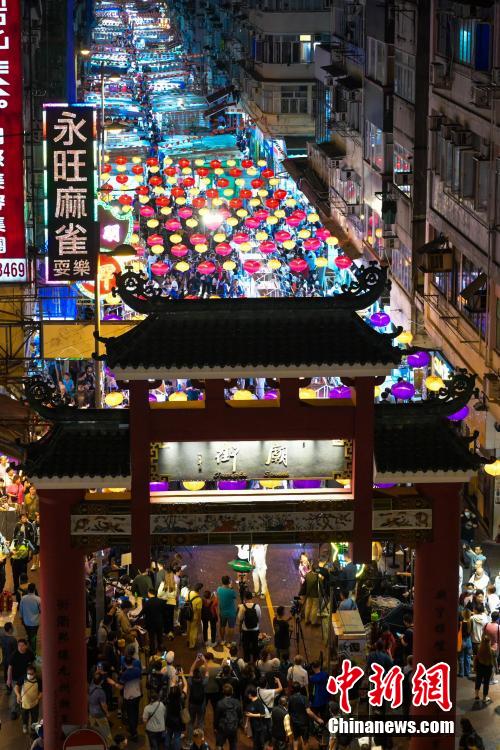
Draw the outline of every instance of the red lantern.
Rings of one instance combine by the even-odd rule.
[[[241,189],[239,194],[240,198],[245,199],[250,199],[252,196],[252,192],[250,189],[244,188],[245,189]]]
[[[176,245],[171,246],[170,251],[174,257],[180,258],[185,256],[188,252],[188,248],[183,244],[176,244]]]
[[[260,270],[261,266],[261,263],[257,260],[248,260],[243,263],[243,267],[246,272],[251,275],[255,273]]]
[[[197,209],[201,208],[205,206],[206,202],[205,198],[201,197],[195,197],[192,202],[193,203],[193,207]]]
[[[170,269],[169,264],[163,261],[157,261],[151,265],[151,270],[153,274],[158,276],[166,274]]]
[[[113,186],[108,183],[106,184],[105,184],[100,187],[100,191],[105,192],[112,192],[113,190]]]
[[[109,164],[104,164],[101,169],[101,172],[104,173],[110,173],[112,170],[112,165],[108,163]]]
[[[155,186],[161,186],[162,184],[162,178],[158,175],[154,175],[149,178],[149,181],[150,185]]]
[[[308,267],[307,263],[304,259],[300,258],[296,258],[291,260],[289,264],[290,269],[295,273],[301,273],[305,271]]]
[[[118,176],[117,174],[116,181],[120,184],[126,184],[128,181],[128,176],[125,174],[119,174]]]
[[[133,200],[132,196],[128,195],[120,195],[118,199],[119,203],[123,205],[131,205],[133,201]]]
[[[178,163],[180,168],[186,168],[190,166],[190,162],[189,160],[185,158],[181,158]]]
[[[222,177],[217,180],[217,186],[221,188],[225,188],[229,186],[229,180],[226,178]]]
[[[236,210],[242,207],[243,203],[241,199],[239,198],[232,198],[229,202],[229,206],[234,209]]]
[[[344,270],[350,267],[351,266],[353,261],[347,256],[345,255],[340,255],[334,259],[334,262],[336,266],[340,269]]]
[[[287,193],[288,192],[282,189],[279,189],[274,192],[274,196],[277,200],[281,201],[282,200],[286,197]]]
[[[244,169],[248,169],[252,167],[253,165],[253,161],[249,159],[245,159],[243,160],[242,160],[241,164]]]
[[[135,189],[135,193],[138,195],[142,195],[145,196],[149,195],[149,190],[147,186],[140,186]]]
[[[195,233],[191,235],[190,235],[189,239],[191,243],[191,244],[195,245],[200,244],[207,244],[207,237],[204,235],[199,233]]]
[[[265,254],[270,254],[276,251],[276,247],[275,243],[270,240],[266,240],[262,242],[261,242],[259,246],[260,251]]]
[[[222,166],[220,161],[215,159],[211,161],[210,162],[210,167],[213,169],[217,169],[222,167],[220,166]]]
[[[210,170],[206,167],[201,167],[197,169],[196,168],[196,173],[201,177],[205,177],[209,174]]]
[[[231,254],[232,250],[232,249],[229,243],[225,242],[222,242],[217,245],[216,245],[215,249],[216,253],[222,256],[227,256]]]
[[[134,165],[132,168],[132,172],[136,175],[138,175],[143,174],[144,170],[142,166],[140,165]]]
[[[146,160],[146,162],[147,166],[152,167],[158,166],[158,159],[154,157],[151,157]]]
[[[234,167],[229,170],[229,175],[232,177],[237,178],[241,176],[242,174],[242,170],[236,167]]]
[[[266,205],[269,209],[274,210],[278,208],[279,206],[279,202],[280,201],[275,198],[268,198],[265,202]]]
[[[219,196],[219,192],[217,189],[213,188],[208,188],[210,189],[206,190],[206,196],[211,199],[216,198]]]
[[[195,179],[192,177],[188,176],[183,179],[183,185],[186,187],[192,187],[195,183]]]
[[[171,195],[174,197],[180,197],[185,195],[185,191],[182,187],[176,186],[178,187],[173,187],[171,190]]]
[[[209,275],[213,273],[216,269],[215,265],[211,260],[207,260],[201,262],[197,267],[198,272],[203,275]]]
[[[168,176],[175,176],[176,174],[176,168],[171,166],[170,167],[166,167],[164,170],[164,173]]]
[[[123,166],[127,164],[127,158],[124,156],[117,156],[115,159],[115,163],[118,165]]]
[[[256,178],[251,181],[251,183],[252,187],[256,189],[263,187],[264,183],[264,181],[263,180],[259,178]]]
[[[321,241],[316,237],[310,237],[304,241],[304,248],[308,251],[314,251],[318,249],[321,245]]]
[[[262,171],[261,175],[266,179],[272,178],[274,176],[274,172],[272,169],[268,168],[267,168]]]
[[[241,244],[248,241],[250,236],[246,233],[242,232],[238,232],[233,235],[232,240],[237,244]]]
[[[167,196],[158,196],[155,200],[157,206],[161,208],[167,206],[170,202],[170,198]]]
[[[282,243],[286,241],[291,239],[291,235],[288,231],[284,230],[280,230],[275,234],[275,238],[278,242]]]

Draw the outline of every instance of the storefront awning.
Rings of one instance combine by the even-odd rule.
[[[234,87],[232,86],[227,86],[212,93],[206,96],[207,104],[211,104],[231,95],[234,91]]]
[[[287,155],[306,156],[307,152],[307,140],[305,137],[295,136],[285,136],[284,140],[286,148]]]

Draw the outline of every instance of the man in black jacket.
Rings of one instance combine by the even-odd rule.
[[[158,598],[154,589],[150,588],[148,594],[148,598],[144,600],[141,615],[144,619],[144,625],[149,637],[149,643],[150,655],[153,656],[161,651],[163,638],[163,628],[166,604],[163,600]]]
[[[233,687],[229,684],[225,684],[223,688],[223,698],[216,704],[214,723],[216,734],[216,744],[217,750],[224,748],[227,740],[229,746],[229,750],[237,750],[237,737],[238,729],[242,722],[243,716],[241,705],[239,701],[234,698],[233,693]]]

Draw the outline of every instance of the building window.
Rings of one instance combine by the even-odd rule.
[[[395,69],[394,90],[396,94],[410,103],[414,103],[415,99],[415,56],[404,52],[400,50],[395,50]]]
[[[437,30],[437,52],[448,59],[477,70],[488,71],[491,67],[492,28],[490,23],[480,21],[476,19],[463,19],[441,11],[438,15]]]
[[[394,183],[400,190],[410,197],[412,192],[411,179],[406,177],[400,178],[396,177],[396,174],[412,173],[413,169],[412,164],[412,155],[402,146],[394,141],[393,150],[393,161]]]
[[[366,75],[373,80],[376,81],[382,85],[386,85],[387,81],[387,44],[369,36],[367,38],[366,67]]]
[[[265,35],[262,41],[257,42],[255,48],[255,61],[258,62],[276,64],[309,64],[314,62],[314,47],[323,41],[323,35],[301,34],[303,35]]]
[[[376,169],[380,172],[384,172],[385,165],[384,162],[384,148],[382,131],[369,121],[365,121],[365,159]]]
[[[274,97],[274,89],[269,89],[263,88],[261,91],[261,108],[263,112],[272,113],[274,112],[274,105],[273,101]]]
[[[392,250],[392,264],[391,269],[392,275],[401,285],[406,291],[411,291],[412,281],[412,254],[410,249],[401,242],[398,247]]]
[[[458,26],[458,62],[465,65],[471,65],[472,59],[472,27],[473,21],[468,19],[460,19]]]
[[[365,235],[366,241],[380,258],[383,253],[384,249],[382,236],[383,234],[384,223],[380,215],[367,204],[365,204]]]
[[[289,85],[281,87],[281,113],[286,114],[307,114],[308,110],[308,86],[301,86]]]
[[[467,302],[461,297],[461,293],[465,290],[482,274],[481,270],[477,267],[464,255],[462,255],[460,277],[457,286],[457,304],[462,314],[475,329],[484,337],[486,330],[486,311],[475,311],[470,308],[474,305],[471,297]],[[478,290],[473,299],[479,299],[482,292]],[[482,290],[484,293],[483,299],[485,299],[486,291],[486,284],[484,283]]]

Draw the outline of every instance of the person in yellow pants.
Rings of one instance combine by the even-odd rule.
[[[196,649],[201,622],[202,600],[200,593],[203,588],[203,583],[197,583],[188,595],[188,600],[192,603],[193,617],[188,626],[188,645],[190,649]]]

